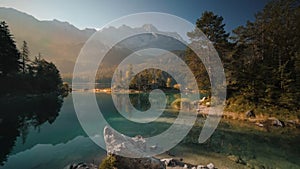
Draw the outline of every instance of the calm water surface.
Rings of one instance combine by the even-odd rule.
[[[26,98],[3,101],[0,102],[2,111],[0,115],[0,169],[39,168],[48,169],[62,168],[71,163],[84,161],[98,163],[105,154],[105,151],[100,148],[87,137],[80,125],[73,107],[72,94],[62,99],[54,97]],[[202,145],[196,144],[196,140],[201,129],[196,127],[191,132],[187,138],[180,145],[180,147],[185,147],[185,151],[190,151],[195,155],[205,152],[210,152],[219,153],[224,155],[233,154],[241,156],[248,160],[255,160],[273,168],[277,167],[280,168],[300,168],[299,136],[295,136],[287,137],[262,135],[259,133],[244,133],[239,129],[236,133],[234,128],[226,124],[220,124],[217,131],[213,136],[208,143]],[[118,113],[110,99],[112,96],[105,94],[96,94],[102,112],[112,127],[121,132],[131,136],[140,134],[146,137],[159,134],[170,126],[176,117],[176,113],[170,113],[164,112],[160,118],[154,122],[147,124],[139,124],[128,121]],[[149,109],[149,103],[147,100],[148,95],[133,95],[131,100],[137,109],[144,110]],[[170,93],[167,98],[168,105],[179,96]],[[181,150],[180,148],[175,148],[174,152]],[[123,103],[124,109],[125,111],[127,106]],[[276,160],[273,167],[272,161]],[[204,121],[200,119],[199,124]]]

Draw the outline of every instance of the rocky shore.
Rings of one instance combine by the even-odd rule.
[[[212,162],[206,165],[194,165],[182,162],[182,161],[174,159],[160,159],[162,160],[157,159],[160,166],[160,168],[157,168],[157,166],[149,165],[149,161],[146,160],[148,159],[129,159],[125,161],[126,162],[130,162],[130,165],[129,163],[121,164],[121,162],[119,160],[120,164],[115,165],[114,169],[217,169]],[[84,163],[83,162],[76,164],[76,163],[69,165],[63,169],[98,169],[98,166],[94,164],[90,163]],[[123,163],[124,161],[124,159],[122,159]],[[125,166],[126,164],[126,168]]]
[[[201,155],[205,156],[205,154],[193,152],[193,153],[197,154],[197,159],[186,154],[181,154],[181,150],[175,153],[166,152],[163,155],[146,157],[144,155],[145,152],[154,152],[161,149],[158,145],[148,145],[142,136],[138,136],[131,138],[125,136],[117,133],[112,129],[108,127],[105,127],[104,132],[104,138],[107,149],[107,158],[113,158],[112,164],[113,168],[101,168],[101,165],[105,160],[104,158],[100,165],[100,169],[176,169],[209,169],[220,168],[218,169],[227,168],[252,168],[263,169],[270,164],[265,165],[260,162],[255,160],[255,155],[252,159],[239,154],[239,153],[228,151],[224,151],[230,153],[223,153],[222,157],[213,158],[211,157],[200,157]],[[227,131],[233,130],[238,132],[237,128],[231,127],[231,124],[239,123],[238,128],[243,128],[244,132],[250,133],[254,133],[257,131],[262,131],[262,133],[267,133],[274,134],[279,133],[283,134],[286,131],[299,128],[299,120],[284,120],[277,118],[268,116],[263,116],[260,114],[256,114],[252,111],[248,111],[238,115],[236,113],[224,112],[222,119],[224,123],[219,124]],[[66,166],[65,169],[94,169],[99,168],[99,164],[81,163],[77,163]],[[204,119],[206,118],[209,106],[201,106],[201,110],[197,112],[200,119]],[[142,157],[144,158],[128,158],[133,155]],[[224,146],[229,147],[233,145],[227,145],[224,141]],[[186,141],[188,142],[195,143],[192,141]],[[191,139],[190,137],[185,139]],[[187,151],[191,153],[191,150]],[[243,123],[239,122],[243,121]]]
[[[116,132],[112,129],[108,127],[104,127],[104,139],[106,144],[107,152],[107,156],[100,165],[100,168],[110,169],[111,166],[114,169],[216,169],[215,164],[211,163],[205,165],[201,164],[195,165],[184,162],[182,158],[178,159],[174,158],[165,158],[159,159],[155,157],[144,157],[147,151],[153,151],[157,148],[147,144],[144,138],[140,136],[137,136],[132,138],[128,138],[123,135]],[[84,163],[74,164],[69,165],[64,169],[95,169],[99,167],[94,164]],[[143,158],[129,158],[133,156],[140,156]]]

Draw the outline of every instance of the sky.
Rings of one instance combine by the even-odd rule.
[[[185,19],[194,24],[204,11],[212,11],[216,14],[222,16],[226,25],[225,29],[229,32],[233,29],[240,25],[244,25],[247,20],[254,20],[254,14],[263,9],[264,5],[270,0],[105,0],[107,1],[101,0],[0,0],[0,7],[10,7],[31,15],[40,20],[51,20],[55,19],[68,22],[81,29],[88,28],[99,28],[111,21],[123,16],[141,12],[160,12],[172,14]]]

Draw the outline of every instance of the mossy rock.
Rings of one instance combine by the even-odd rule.
[[[99,169],[116,169],[116,158],[110,155],[109,155],[104,159],[103,159],[99,167]]]

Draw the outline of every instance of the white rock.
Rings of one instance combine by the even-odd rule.
[[[261,123],[258,122],[256,123],[255,124],[260,127],[264,127],[265,126]]]
[[[122,134],[118,134],[116,131],[111,128],[106,126],[104,129],[104,138],[106,145],[107,152],[111,154],[115,154],[119,155],[121,154],[128,157],[141,156],[141,157],[145,155],[146,149],[146,142],[144,138],[140,136],[132,137],[134,138],[126,137]]]
[[[215,168],[213,163],[209,163],[208,165],[207,163],[207,168],[210,169],[214,169]]]
[[[203,165],[199,165],[198,164],[197,169],[202,169],[207,168]]]
[[[188,169],[188,167],[186,163],[183,168],[186,169]]]
[[[161,162],[164,162],[167,167],[173,159],[171,158],[167,158],[165,159],[161,159]]]

